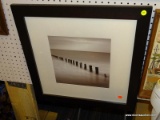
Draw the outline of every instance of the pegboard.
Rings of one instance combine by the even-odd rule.
[[[17,31],[13,17],[10,7],[11,4],[60,4],[83,5],[115,5],[140,6],[146,5],[151,6],[153,6],[153,10],[151,20],[147,41],[146,50],[148,44],[152,27],[153,19],[154,19],[155,9],[156,9],[160,8],[160,1],[158,0],[132,0],[133,1],[125,0],[124,1],[118,0],[1,0],[2,2],[3,7],[9,31],[9,35],[7,36],[0,35],[0,80],[6,81],[10,81],[23,83],[27,83],[32,84],[30,76],[22,48],[18,35]],[[144,54],[144,58],[145,60],[145,56]]]

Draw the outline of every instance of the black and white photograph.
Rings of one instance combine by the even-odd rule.
[[[49,43],[50,47],[51,56],[53,61],[53,65],[55,74],[56,82],[59,83],[72,84],[76,85],[91,86],[98,87],[109,88],[110,70],[110,61],[111,39],[97,38],[92,38],[74,37],[54,36],[48,36]]]
[[[144,57],[146,45],[146,40],[148,37],[149,22],[151,17],[152,7],[146,6],[132,6],[124,7],[116,5],[114,6],[101,6],[97,5],[95,6],[81,5],[77,6],[69,5],[18,5],[11,5],[12,11],[24,53],[29,70],[28,76],[31,77],[35,91],[36,98],[40,104],[65,105],[78,106],[80,109],[87,105],[90,106],[94,105],[107,107],[105,106],[115,107],[121,109],[127,108],[130,111],[133,107],[134,103],[137,99],[137,94],[142,72],[142,66],[144,62]],[[141,14],[145,12],[145,15]]]

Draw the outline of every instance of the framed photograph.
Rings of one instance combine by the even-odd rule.
[[[160,17],[160,11],[158,8],[155,12],[155,17],[152,30],[150,41],[148,48],[148,50],[147,54],[146,59],[142,81],[139,93],[139,97],[144,98],[145,98],[149,99],[151,96],[152,91],[154,87],[154,86],[159,79],[160,79],[160,25],[159,21]]]
[[[9,35],[7,26],[6,22],[5,17],[2,6],[1,0],[0,1],[0,35],[8,35],[8,33]]]
[[[35,91],[36,96],[38,103],[46,104],[48,103],[64,105],[83,106],[95,106],[108,107],[132,110],[134,109],[139,86],[145,48],[148,31],[148,29],[152,7],[146,6],[142,7],[112,6],[96,6],[48,5],[11,5],[11,7],[25,55]]]

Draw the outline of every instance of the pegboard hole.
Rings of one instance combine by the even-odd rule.
[[[156,4],[153,5],[156,6]]]

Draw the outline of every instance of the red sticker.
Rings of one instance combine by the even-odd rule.
[[[123,97],[122,96],[118,96],[118,99],[122,99]]]

